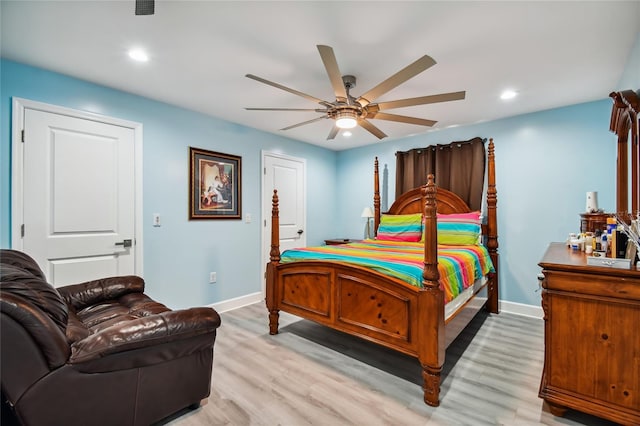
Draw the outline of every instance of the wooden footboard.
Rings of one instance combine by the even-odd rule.
[[[414,343],[418,340],[416,317],[412,313],[412,307],[416,307],[420,296],[420,289],[392,278],[372,280],[370,270],[341,264],[333,265],[320,261],[307,261],[280,265],[276,277],[276,299],[281,310],[321,323],[412,355],[418,354]]]
[[[266,303],[269,313],[269,334],[278,334],[279,310],[296,315],[418,358],[422,368],[424,401],[431,406],[439,405],[440,382],[446,347],[466,324],[472,319],[474,315],[459,315],[446,326],[444,310],[444,292],[440,289],[437,262],[437,208],[441,206],[446,211],[469,211],[466,204],[458,205],[459,197],[446,191],[437,191],[433,177],[429,175],[427,184],[401,203],[404,207],[391,206],[395,213],[424,212],[426,234],[434,237],[425,239],[422,289],[362,267],[325,261],[302,261],[281,264],[279,246],[279,208],[277,190],[273,196],[270,261],[266,271]],[[497,271],[497,241],[495,211],[495,176],[492,170],[493,142],[489,146],[489,198],[493,203],[488,212],[488,242],[495,243],[493,249],[487,245]],[[497,313],[497,273],[489,277],[489,299],[495,296],[495,308]],[[379,217],[379,188],[376,180],[373,203]],[[450,327],[449,340],[444,327]],[[374,171],[377,177],[377,158]]]

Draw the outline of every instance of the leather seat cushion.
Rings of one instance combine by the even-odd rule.
[[[138,318],[149,316],[163,312],[170,311],[170,309],[164,305],[153,300],[143,293],[129,293],[116,299],[106,300],[77,311],[75,315],[82,325],[92,334],[109,327]]]

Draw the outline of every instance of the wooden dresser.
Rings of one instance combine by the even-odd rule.
[[[542,300],[545,324],[545,358],[539,396],[545,400],[554,415],[563,415],[567,407],[627,425],[640,425],[640,271],[636,269],[614,269],[603,267],[587,266],[586,257],[583,253],[570,250],[565,243],[551,243],[539,265],[543,268],[544,273]]]

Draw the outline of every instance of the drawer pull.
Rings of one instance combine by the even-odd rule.
[[[608,335],[605,333],[604,332],[601,336],[603,340],[608,340]]]

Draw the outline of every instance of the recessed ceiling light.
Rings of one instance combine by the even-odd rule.
[[[516,92],[512,90],[505,90],[500,96],[501,99],[504,100],[512,99],[517,96],[517,92]]]
[[[128,54],[130,58],[140,62],[147,62],[149,58],[145,51],[139,48],[134,48],[130,50],[129,50]]]
[[[352,132],[347,130],[348,131],[343,131],[342,134],[344,137],[348,137],[352,136]]]

